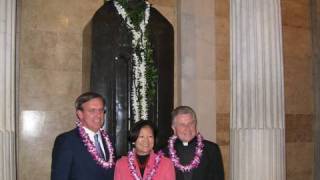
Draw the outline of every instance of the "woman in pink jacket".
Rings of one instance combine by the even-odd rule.
[[[153,150],[155,138],[155,130],[154,126],[152,122],[148,120],[141,120],[134,125],[130,131],[129,140],[134,146],[133,150],[128,152],[128,155],[121,158],[117,161],[115,169],[115,180],[175,180],[175,172],[174,167],[170,159],[166,158],[161,152],[155,153]]]

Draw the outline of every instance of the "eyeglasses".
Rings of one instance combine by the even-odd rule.
[[[90,114],[101,113],[105,113],[106,112],[105,109],[90,109],[85,111],[89,112]]]

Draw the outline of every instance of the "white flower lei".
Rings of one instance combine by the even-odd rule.
[[[134,26],[131,19],[127,14],[124,8],[116,1],[113,2],[118,12],[124,20],[127,26],[131,32],[133,37],[132,42],[132,46],[134,50],[138,45],[143,49],[139,57],[135,51],[133,51],[133,77],[134,81],[132,84],[132,89],[131,94],[134,119],[135,122],[139,121],[140,119],[147,120],[148,116],[148,105],[146,93],[147,92],[146,71],[146,55],[145,51],[146,51],[147,38],[145,34],[146,27],[148,23],[150,15],[150,3],[146,2],[145,14],[144,19],[140,22],[138,31]],[[141,95],[140,102],[138,96]],[[142,88],[136,88],[140,86]]]

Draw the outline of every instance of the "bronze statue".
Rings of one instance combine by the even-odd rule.
[[[84,84],[85,88],[103,95],[106,100],[106,115],[109,123],[106,126],[108,131],[114,138],[116,145],[117,155],[121,155],[126,154],[128,149],[127,136],[128,128],[133,121],[133,113],[131,105],[132,101],[130,95],[132,84],[132,55],[133,51],[132,46],[132,34],[128,28],[125,21],[119,14],[114,4],[114,1],[106,1],[102,7],[96,12],[91,21],[87,26],[84,32],[83,58]],[[166,145],[167,138],[171,135],[170,113],[173,108],[173,88],[174,84],[173,80],[174,64],[174,34],[172,25],[155,8],[151,7],[149,22],[146,27],[151,47],[154,66],[157,71],[157,82],[155,88],[155,95],[151,103],[148,104],[148,119],[153,120],[160,130],[157,141],[158,148]],[[141,7],[145,8],[145,0],[121,0],[126,1],[128,10]]]

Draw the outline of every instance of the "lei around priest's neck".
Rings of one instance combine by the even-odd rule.
[[[112,168],[114,166],[115,162],[114,150],[110,139],[107,133],[102,129],[99,130],[107,146],[109,157],[108,161],[105,160],[99,156],[97,151],[93,143],[90,139],[88,135],[85,131],[80,121],[78,120],[77,119],[76,124],[77,126],[79,131],[80,137],[82,141],[86,147],[88,151],[97,164],[106,169]]]
[[[202,154],[204,145],[203,142],[203,138],[199,132],[197,135],[197,143],[195,153],[195,155],[193,159],[190,163],[186,165],[182,165],[180,162],[180,160],[176,153],[176,150],[174,149],[174,145],[177,138],[178,137],[174,135],[169,138],[168,145],[170,158],[172,161],[175,167],[179,169],[180,171],[185,172],[189,172],[193,169],[198,167],[200,163],[200,161]]]

